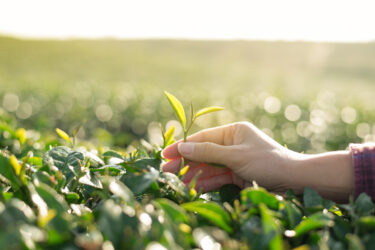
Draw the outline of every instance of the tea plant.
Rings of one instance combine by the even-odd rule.
[[[175,113],[178,118],[183,130],[183,139],[185,143],[190,130],[196,119],[201,116],[205,115],[209,113],[215,112],[223,110],[223,108],[221,107],[211,106],[213,107],[208,107],[198,110],[195,114],[193,105],[191,102],[190,109],[190,121],[187,126],[187,121],[185,113],[183,106],[179,100],[173,95],[165,91],[166,92],[164,92],[167,98]]]
[[[364,194],[346,204],[338,204],[324,199],[312,189],[306,188],[302,196],[295,196],[291,190],[283,196],[276,195],[256,185],[242,190],[233,185],[226,185],[214,192],[193,195],[176,174],[162,172],[160,166],[163,161],[160,150],[173,142],[173,127],[163,133],[164,142],[162,147],[156,146],[151,148],[142,146],[130,151],[106,148],[100,145],[93,147],[83,141],[72,143],[75,136],[61,130],[56,131],[61,139],[34,136],[36,132],[17,127],[11,117],[0,115],[0,244],[3,249],[189,249],[193,248],[210,249],[218,248],[231,249],[375,249],[375,226],[374,205],[370,198]],[[190,127],[186,126],[184,130],[187,135]],[[199,117],[196,112],[193,117]]]
[[[188,126],[183,106],[179,100],[173,95],[165,91],[166,92],[164,92],[167,98],[175,113],[178,118],[183,130],[183,141],[186,142],[188,134],[192,126],[197,118],[206,114],[223,110],[223,109],[224,108],[215,106],[209,107],[208,107],[198,110],[195,114],[193,105],[191,102],[190,109],[190,120]],[[180,169],[184,168],[185,162],[184,158],[181,159]],[[219,167],[223,167],[223,165],[214,163],[209,164],[215,166]],[[186,168],[185,171],[187,170]]]

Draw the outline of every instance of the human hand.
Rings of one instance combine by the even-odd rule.
[[[183,179],[184,183],[189,183],[194,176],[200,171],[202,171],[196,185],[197,190],[202,189],[204,192],[216,189],[225,184],[234,184],[242,188],[249,186],[254,181],[272,191],[279,192],[283,192],[290,188],[290,175],[288,168],[292,161],[300,157],[300,154],[287,149],[279,144],[249,122],[240,122],[222,126],[203,130],[188,137],[186,143],[179,141],[167,147],[162,153],[165,158],[170,160],[163,165],[163,170],[169,172],[177,172],[180,165],[181,156],[190,161],[188,165],[191,166]],[[209,163],[216,163],[225,165],[227,167],[216,167]]]

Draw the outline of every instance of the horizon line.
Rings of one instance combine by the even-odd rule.
[[[254,38],[232,38],[218,37],[206,38],[186,37],[158,36],[141,36],[137,37],[103,36],[74,36],[76,35],[68,36],[44,36],[22,35],[8,33],[4,33],[0,32],[0,38],[7,38],[19,40],[48,41],[64,41],[85,40],[89,41],[102,40],[127,41],[136,41],[140,40],[145,41],[149,40],[182,41],[204,41],[221,42],[240,41],[249,42],[253,41],[264,42],[279,42],[302,43],[326,43],[349,44],[368,44],[375,43],[375,39],[371,40],[328,40],[320,39],[322,40],[314,39],[276,39]]]

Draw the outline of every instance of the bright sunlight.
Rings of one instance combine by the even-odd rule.
[[[213,0],[200,1],[196,0],[183,1],[169,0],[154,1],[140,0],[136,1],[100,0],[58,0],[54,1],[46,0],[2,0],[0,4],[0,34],[34,38],[99,38],[103,37],[118,38],[155,38],[200,39],[249,39],[272,40],[293,40],[355,42],[366,42],[375,40],[375,30],[373,26],[375,19],[373,12],[374,2],[369,0],[346,1],[334,0],[326,1],[322,0],[312,1],[297,0],[275,1],[271,0],[253,1],[225,0],[221,1]]]

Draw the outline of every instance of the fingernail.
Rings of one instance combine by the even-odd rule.
[[[182,143],[178,144],[178,150],[180,154],[185,155],[189,155],[193,153],[194,148],[194,144],[192,143]]]
[[[164,158],[166,158],[164,154],[164,149],[161,153],[161,156]]]

